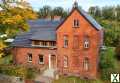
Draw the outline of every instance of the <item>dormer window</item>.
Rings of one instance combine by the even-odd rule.
[[[79,20],[78,19],[74,19],[73,26],[74,28],[78,28],[79,26]]]

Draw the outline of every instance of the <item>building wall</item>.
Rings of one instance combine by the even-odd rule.
[[[20,64],[23,65],[27,65],[34,66],[40,68],[45,67],[43,66],[47,66],[48,68],[48,63],[49,59],[48,61],[49,57],[48,59],[50,53],[52,55],[57,55],[56,52],[56,50],[43,49],[39,48],[26,48],[18,47],[14,47],[13,49],[13,53],[14,57],[13,55],[14,61],[14,63],[20,65]],[[44,64],[39,64],[39,54],[44,55]],[[28,57],[27,53],[32,53],[32,62],[28,62]]]
[[[95,78],[97,75],[98,62],[99,56],[100,44],[102,43],[101,38],[102,38],[101,33],[101,31],[95,29],[83,16],[79,14],[77,10],[74,10],[74,11],[61,26],[57,29],[56,34],[57,32],[57,50],[52,50],[41,48],[28,48],[16,47],[13,49],[14,59],[14,63],[18,64],[22,64],[26,65],[27,64],[31,64],[39,68],[40,68],[46,65],[48,66],[48,55],[51,54],[56,55],[57,59],[57,66],[60,74],[78,75],[79,76],[84,77]],[[85,35],[89,36],[90,43],[90,47],[87,49],[84,48],[84,39]],[[90,65],[89,66],[89,70],[87,71],[84,70],[83,66],[83,62],[85,58],[88,58],[89,60]],[[74,37],[76,34],[79,38],[79,48],[74,50],[73,45],[75,43],[77,42],[74,42]],[[39,54],[43,54],[44,56],[44,65],[42,65],[38,64],[38,56]],[[63,39],[64,35],[67,35],[68,37],[68,47],[66,48],[63,47]],[[80,23],[80,27],[78,28],[73,28],[73,20],[75,19],[79,19]],[[32,63],[28,63],[28,58],[27,53],[32,53],[33,57],[33,59]],[[66,69],[64,66],[64,56],[67,56],[68,58],[68,66]]]
[[[101,44],[100,39],[100,31],[96,30],[83,16],[79,14],[77,10],[74,10],[74,11],[68,18],[57,30],[57,46],[58,50],[57,48],[58,58],[58,68],[62,75],[63,74],[69,73],[70,74],[83,76],[94,77],[92,78],[96,77],[97,73],[98,61],[99,52],[100,42]],[[89,59],[90,63],[89,71],[85,71],[83,68],[83,62],[84,58],[86,58],[87,57]],[[88,35],[90,40],[90,45],[89,49],[84,49],[84,36],[87,35]],[[73,48],[73,44],[75,43],[73,39],[74,35],[78,35],[79,37],[79,49],[75,49]],[[78,28],[73,28],[73,20],[75,19],[79,19],[80,23],[80,27]],[[67,35],[68,37],[68,48],[64,48],[63,46],[64,38],[63,40],[64,35]],[[63,61],[64,55],[67,56],[68,56],[68,67],[66,68],[65,69],[63,65],[64,59]]]

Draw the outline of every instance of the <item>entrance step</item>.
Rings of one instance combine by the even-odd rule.
[[[43,76],[47,77],[54,78],[55,69],[47,69],[43,72]]]
[[[53,79],[51,78],[39,75],[35,78],[35,83],[52,83]]]

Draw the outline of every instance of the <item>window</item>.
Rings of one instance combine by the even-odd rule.
[[[79,36],[75,35],[73,39],[73,48],[76,48],[74,49],[79,48]]]
[[[34,45],[40,45],[39,41],[34,41]]]
[[[44,64],[44,56],[43,55],[39,55],[39,64]]]
[[[42,46],[47,46],[47,42],[43,41],[41,43]]]
[[[55,42],[49,42],[50,47],[51,46],[55,46]]]
[[[89,69],[89,59],[87,58],[85,58],[83,64],[85,72],[86,71],[90,70]]]
[[[89,38],[87,37],[85,37],[84,44],[84,48],[89,48]]]
[[[73,26],[73,27],[77,28],[75,27],[79,27],[79,20],[78,19],[74,19]]]
[[[68,36],[64,36],[64,46],[65,48],[68,47]]]
[[[68,57],[66,56],[64,56],[64,67],[68,67]]]
[[[28,62],[32,62],[32,54],[30,53],[28,53]]]

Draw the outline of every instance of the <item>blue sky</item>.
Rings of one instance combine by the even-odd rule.
[[[45,5],[48,5],[52,7],[53,8],[59,6],[63,7],[64,9],[68,9],[72,8],[72,5],[75,0],[28,0],[28,1],[35,10],[37,10]],[[99,7],[106,6],[115,6],[119,4],[120,6],[120,0],[76,0],[81,7],[85,10],[87,11],[90,6],[101,6]]]

